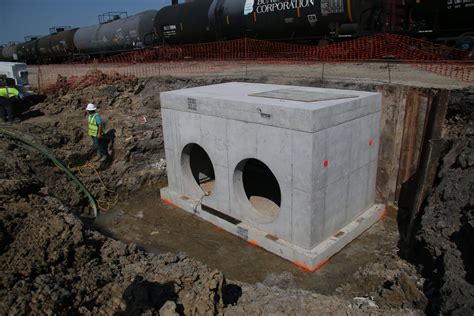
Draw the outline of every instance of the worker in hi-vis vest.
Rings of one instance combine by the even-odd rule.
[[[7,78],[3,75],[0,79],[0,114],[4,122],[13,123],[14,118],[13,105],[20,97],[20,93],[17,89],[13,87],[9,87],[7,83]]]
[[[107,159],[108,153],[104,143],[103,136],[103,124],[102,119],[96,111],[97,109],[95,105],[91,103],[89,103],[86,108],[87,113],[88,113],[87,117],[88,127],[88,134],[91,138],[96,147],[99,161],[103,161]]]

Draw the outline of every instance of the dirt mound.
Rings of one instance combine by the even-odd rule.
[[[445,153],[441,161],[436,184],[428,199],[420,220],[415,240],[416,244],[416,259],[422,266],[427,279],[425,292],[430,300],[428,312],[438,314],[472,315],[474,311],[474,132],[474,101],[472,92],[466,91],[457,94],[450,106],[447,118],[445,135],[446,139]]]
[[[470,314],[474,313],[474,189],[474,137],[455,141],[452,148],[444,158],[442,168],[439,174],[439,183],[429,198],[420,225],[416,238],[422,257],[418,259],[423,265],[429,278],[427,293],[431,293],[431,303],[430,308],[431,312]]]
[[[98,86],[108,84],[118,84],[129,81],[134,80],[134,77],[132,76],[125,75],[114,72],[106,74],[98,70],[90,70],[86,75],[78,77],[76,76],[66,77],[59,75],[56,80],[56,83],[50,86],[43,92],[47,94],[58,92],[62,93],[66,93],[73,90],[80,90],[89,87],[94,86]]]
[[[185,256],[167,254],[157,256],[145,253],[132,244],[128,245],[109,239],[98,233],[88,230],[80,220],[68,211],[67,207],[57,199],[29,193],[24,203],[16,202],[5,204],[1,220],[6,237],[2,238],[2,254],[0,258],[0,265],[2,269],[2,281],[0,307],[1,314],[21,314],[25,313],[42,314],[73,313],[88,314],[121,312],[136,314],[149,311],[156,314],[167,301],[177,302],[177,310],[186,314],[214,314],[223,306],[222,297],[225,281],[223,275],[189,259]]]

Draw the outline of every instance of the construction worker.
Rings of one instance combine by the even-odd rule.
[[[0,114],[5,122],[13,123],[14,117],[13,107],[12,104],[18,100],[20,96],[19,92],[16,88],[7,86],[8,78],[5,76],[0,76]]]
[[[102,119],[98,113],[96,113],[97,108],[93,103],[89,103],[86,108],[87,113],[88,113],[87,117],[88,125],[88,134],[91,138],[96,147],[99,161],[103,161],[107,159],[108,155],[103,139],[103,124]]]

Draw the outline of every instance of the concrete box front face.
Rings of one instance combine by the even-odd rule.
[[[169,190],[198,201],[207,207],[218,211],[246,224],[299,247],[310,250],[342,229],[374,204],[376,175],[379,141],[379,129],[381,98],[380,94],[355,91],[244,83],[228,83],[161,93],[161,100]],[[259,173],[253,178],[249,175],[253,169],[244,167],[249,160],[266,165],[276,179],[280,192],[279,207],[270,214],[257,209],[250,203],[246,191],[248,179],[255,179],[256,191],[266,190],[268,174]],[[186,153],[191,143],[195,144],[204,150],[212,164],[215,180],[211,193],[207,197],[196,181],[190,166],[190,158]]]

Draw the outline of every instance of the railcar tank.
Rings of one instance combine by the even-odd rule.
[[[366,30],[375,31],[383,27],[383,15],[384,1],[379,0],[274,0],[214,0],[209,11],[210,24],[222,38],[237,38],[245,35],[253,37],[279,40],[312,38],[325,35],[348,35],[362,32]]]
[[[40,38],[38,41],[38,50],[41,59],[46,60],[52,60],[61,58],[72,54],[76,52],[76,49],[74,43],[74,36],[78,28],[74,28]]]
[[[34,62],[33,63],[37,61],[39,56],[37,47],[38,39],[34,39],[29,41],[18,44],[17,50],[18,60],[24,61],[29,62],[27,63]]]
[[[154,26],[155,19],[157,12],[156,10],[150,10],[125,18],[116,20],[102,24],[85,27],[77,29],[74,35],[74,45],[79,54],[96,54],[143,48],[152,45],[155,39]]]
[[[195,2],[190,2],[173,5],[165,7],[158,12],[155,22],[155,29],[160,43],[175,44],[196,43],[214,41],[218,39],[215,33],[209,24],[208,16],[209,8],[213,0],[202,0]]]
[[[407,4],[409,8],[409,30],[412,32],[423,33],[428,37],[432,34],[436,36],[454,36],[469,32],[473,32],[474,26],[474,0],[455,1],[449,0],[407,0]]]
[[[17,51],[18,49],[18,45],[16,44],[12,45],[11,45],[3,47],[1,53],[3,60],[14,61],[18,60],[18,55]]]

